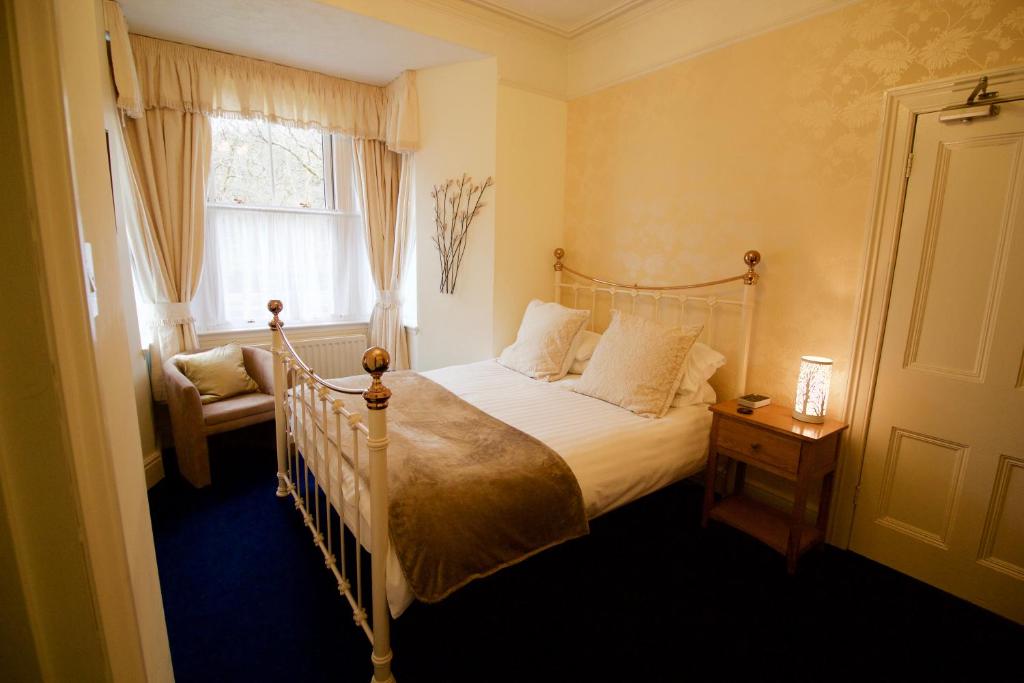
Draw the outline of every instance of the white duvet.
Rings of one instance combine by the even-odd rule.
[[[665,417],[658,419],[643,418],[611,404],[570,391],[578,375],[551,383],[535,381],[490,360],[421,373],[482,411],[540,440],[563,458],[576,477],[582,491],[586,514],[591,519],[701,470],[706,460],[711,414],[704,404],[670,409]],[[414,598],[394,553],[389,548],[387,571],[387,595],[392,616],[400,616]],[[332,457],[330,490],[334,501],[339,501],[339,483],[344,486],[346,524],[352,528],[355,515],[353,479],[349,467],[343,466],[340,480]],[[369,546],[369,494],[363,488],[360,498],[361,541]],[[323,461],[322,436],[313,448],[312,432],[308,431],[310,443],[307,455],[310,469],[318,473]],[[297,430],[301,435],[303,427],[301,418]],[[333,426],[329,431],[334,443]]]

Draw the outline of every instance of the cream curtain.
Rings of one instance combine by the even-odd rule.
[[[142,103],[145,109],[159,108],[247,119],[257,118],[299,127],[310,127],[351,137],[384,141],[390,150],[398,152],[414,151],[418,145],[418,105],[414,74],[408,71],[384,88],[254,59],[132,34],[130,40],[141,88]]]
[[[113,0],[104,0],[103,7],[105,29],[109,37],[111,63],[116,91],[118,108],[131,118],[138,118],[142,116],[143,109],[140,86],[133,57],[128,30],[120,5]]]
[[[211,143],[211,127],[206,115],[167,109],[147,109],[141,118],[126,120],[125,136],[139,203],[139,221],[129,221],[129,240],[133,259],[145,295],[154,305],[155,338],[150,350],[154,397],[162,401],[166,395],[161,369],[163,361],[176,353],[197,348],[198,343],[191,306],[201,277],[204,247],[205,191],[210,165]]]
[[[407,247],[410,181],[408,156],[389,151],[382,142],[372,140],[355,140],[354,145],[354,167],[363,211],[366,245],[372,275],[377,291],[377,300],[370,317],[369,328],[369,340],[371,344],[383,347],[391,354],[391,369],[407,369],[409,365],[407,341],[402,323],[400,294],[404,263]]]

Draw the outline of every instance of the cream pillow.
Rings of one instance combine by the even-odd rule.
[[[240,394],[259,391],[259,387],[246,371],[241,347],[237,344],[229,344],[203,352],[178,356],[175,361],[179,369],[199,391],[201,402],[206,404]]]
[[[499,364],[530,377],[546,381],[554,381],[564,376],[573,362],[580,335],[589,317],[589,312],[565,307],[555,303],[545,303],[535,299],[529,303],[523,317],[515,342],[504,350],[498,359]]]
[[[635,315],[613,310],[611,323],[603,335],[574,391],[612,403],[645,417],[662,417],[667,411],[684,375],[686,357],[702,328],[698,327],[684,329],[666,326]]]

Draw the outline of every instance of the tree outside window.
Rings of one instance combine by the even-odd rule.
[[[208,199],[211,204],[316,209],[328,209],[325,164],[325,138],[319,131],[290,127],[264,121],[217,118],[212,120],[213,144]]]

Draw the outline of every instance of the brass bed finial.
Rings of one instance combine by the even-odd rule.
[[[754,269],[761,262],[761,256],[759,251],[755,250],[748,250],[743,257],[744,262],[748,267],[748,271],[743,277],[744,284],[749,285],[754,285],[758,280],[759,276]]]
[[[387,408],[388,402],[392,394],[391,390],[381,383],[381,376],[388,370],[390,363],[390,357],[387,351],[380,347],[371,347],[364,352],[362,362],[364,370],[372,376],[372,384],[363,394],[368,410],[381,410]]]
[[[279,300],[273,299],[268,302],[267,307],[268,311],[272,313],[273,317],[271,321],[268,324],[271,329],[278,329],[283,326],[283,322],[279,319],[279,315],[283,309],[283,303]]]
[[[568,272],[580,278],[615,288],[622,289],[653,291],[662,291],[704,288],[736,281],[741,281],[746,285],[755,285],[760,277],[754,268],[761,262],[760,252],[756,250],[749,250],[744,253],[743,260],[747,267],[747,271],[741,275],[710,281],[691,284],[658,286],[635,283],[631,284],[624,284],[591,276],[575,270],[564,265],[563,260],[565,253],[564,248],[555,248],[554,253],[556,260],[554,267],[555,272]]]

